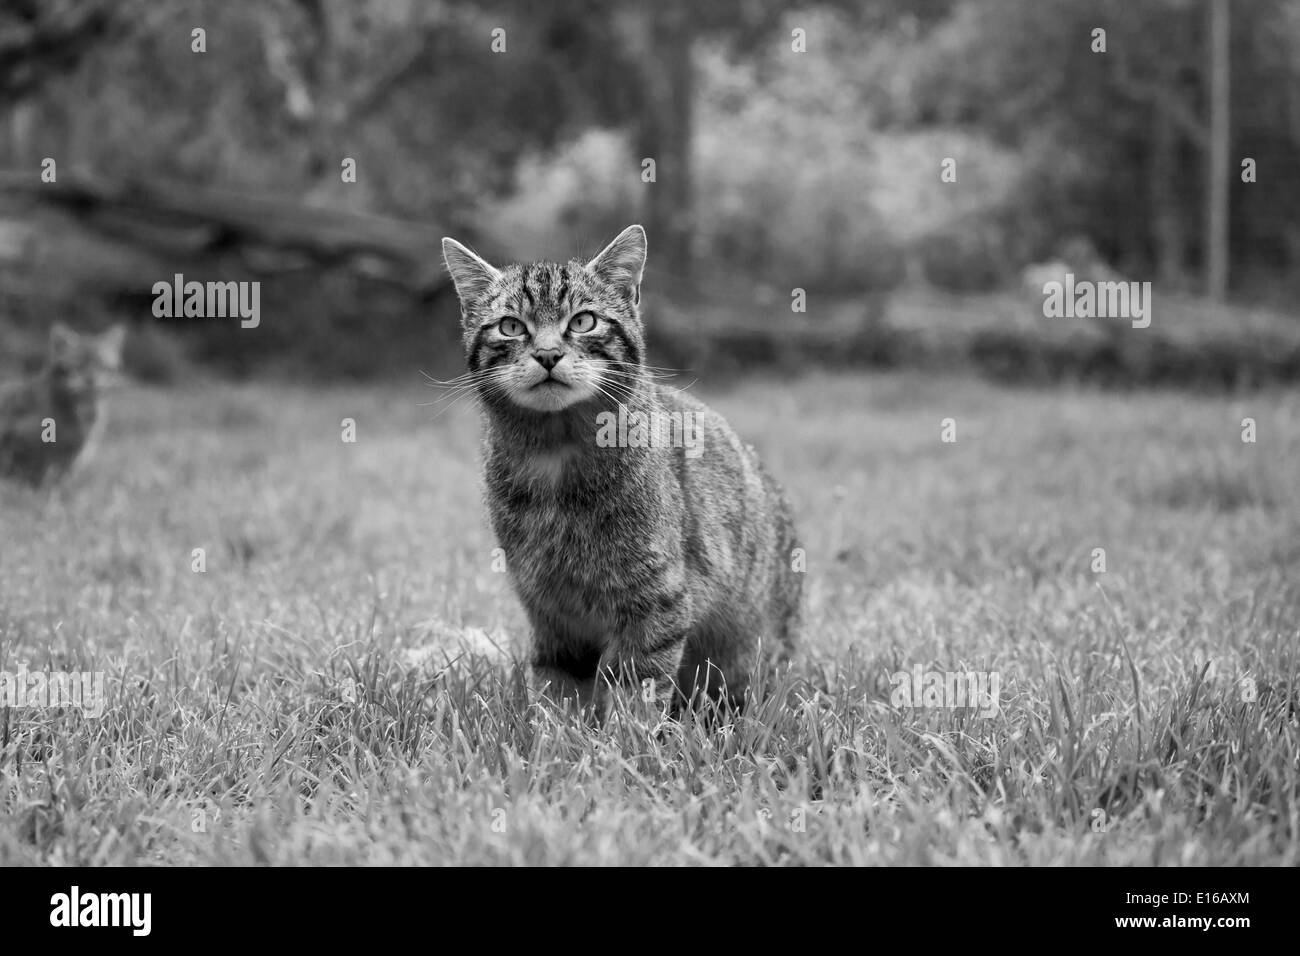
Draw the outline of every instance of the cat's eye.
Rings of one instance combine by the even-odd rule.
[[[503,336],[512,338],[521,337],[526,333],[526,327],[522,321],[513,317],[505,317],[498,324],[498,330]]]
[[[596,326],[596,318],[592,312],[585,311],[577,314],[570,321],[568,327],[569,331],[575,333],[584,333],[589,332]]]

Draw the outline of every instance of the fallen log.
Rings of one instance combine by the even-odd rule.
[[[56,208],[97,232],[148,251],[165,259],[182,258],[192,262],[236,254],[251,273],[268,275],[313,268],[341,268],[403,288],[422,299],[434,298],[450,283],[441,262],[440,239],[446,232],[431,225],[351,212],[310,207],[294,201],[179,184],[113,181],[86,175],[61,173],[57,183],[43,183],[35,172],[4,171],[0,173],[0,195],[12,201]],[[473,229],[458,224],[453,231],[458,235],[473,235]]]

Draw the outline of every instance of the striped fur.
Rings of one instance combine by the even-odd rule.
[[[103,426],[103,389],[119,372],[125,330],[119,325],[98,336],[78,334],[57,322],[52,328],[47,364],[32,378],[0,390],[0,476],[36,485],[56,479],[90,457]],[[47,420],[53,423],[53,441],[45,441]]]
[[[533,631],[532,664],[536,681],[554,694],[603,705],[608,687],[652,681],[659,704],[700,692],[739,698],[760,655],[785,657],[795,645],[802,577],[792,569],[795,531],[783,493],[720,415],[684,393],[659,385],[644,363],[645,345],[638,300],[646,247],[642,227],[632,226],[593,260],[493,267],[453,240],[443,239],[444,255],[460,296],[469,376],[484,408],[486,499],[491,521]],[[677,442],[641,447],[606,447],[600,440],[604,413],[617,414],[621,403],[624,413],[678,413],[696,421],[702,441],[694,458]]]

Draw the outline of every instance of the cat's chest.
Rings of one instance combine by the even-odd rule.
[[[97,402],[88,396],[77,395],[54,403],[50,417],[56,430],[56,449],[51,449],[70,462],[86,457],[93,450],[102,432],[103,418]]]
[[[565,465],[567,480],[548,481],[554,462],[543,460],[528,468],[488,472],[488,503],[494,529],[517,578],[540,588],[632,586],[662,564],[672,547],[665,530],[661,512],[643,486],[596,480],[571,473],[582,464],[571,462]]]
[[[19,389],[5,396],[4,408],[0,412],[6,420],[6,431],[17,438],[26,438],[53,446],[63,445],[64,449],[81,448],[98,433],[102,420],[98,401],[91,395],[67,394],[59,391],[32,386]]]
[[[38,483],[47,477],[74,468],[92,452],[102,430],[104,416],[94,396],[70,394],[36,384],[19,387],[5,394],[0,402],[0,467],[5,473]]]
[[[560,488],[547,481],[537,481],[528,473],[488,482],[489,508],[495,529],[503,544],[554,563],[582,553],[589,555],[610,550],[614,529],[610,513],[611,502],[586,489]]]

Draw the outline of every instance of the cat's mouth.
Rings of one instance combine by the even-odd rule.
[[[536,411],[556,412],[585,400],[590,396],[591,389],[580,380],[576,381],[569,378],[561,378],[552,372],[527,384],[523,384],[513,392],[513,397],[517,404]]]
[[[573,388],[574,383],[568,376],[563,377],[554,370],[548,370],[539,377],[525,385],[526,391],[544,394],[551,392],[556,392]]]

